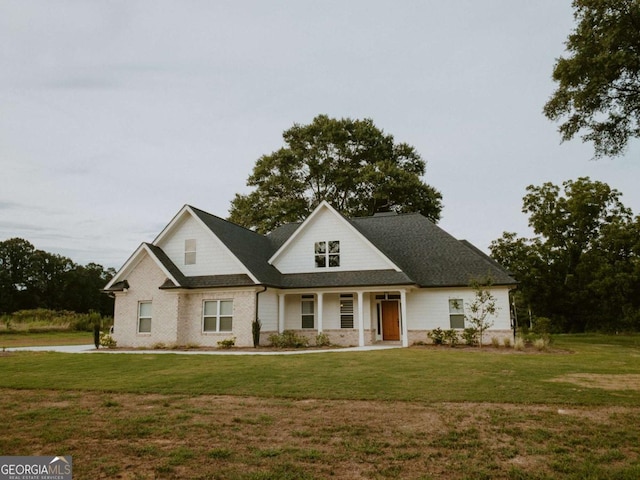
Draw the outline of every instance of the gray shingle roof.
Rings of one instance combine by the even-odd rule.
[[[202,221],[245,266],[260,284],[284,288],[355,287],[393,285],[417,285],[423,287],[439,287],[468,286],[472,280],[490,276],[494,285],[515,285],[516,281],[494,260],[466,241],[459,241],[420,214],[382,215],[346,219],[356,229],[403,271],[387,270],[337,272],[325,271],[316,273],[282,274],[267,261],[291,236],[301,224],[295,223],[282,226],[265,236],[217,217],[194,207],[189,207]],[[156,257],[177,281],[178,285],[168,280],[161,288],[203,288],[256,285],[250,276],[245,274],[186,277],[159,247],[147,244]]]
[[[501,266],[477,249],[456,239],[425,217],[417,213],[407,214],[364,217],[350,219],[352,225],[366,237],[412,279],[419,285],[425,287],[466,286],[472,281],[490,276],[494,285],[513,285],[517,283]]]

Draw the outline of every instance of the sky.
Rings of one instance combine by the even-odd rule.
[[[527,186],[591,177],[621,191],[624,205],[640,214],[640,144],[634,140],[623,157],[593,161],[593,147],[578,140],[561,143],[556,124],[545,118],[541,109],[556,88],[551,76],[555,59],[564,54],[564,43],[574,24],[571,0],[420,0],[381,1],[377,0],[215,0],[0,0],[0,241],[20,236],[37,248],[68,257],[78,264],[96,263],[118,269],[142,242],[151,242],[186,203],[226,219],[234,194],[249,192],[246,181],[259,157],[283,147],[282,132],[296,124],[309,124],[318,113],[337,118],[372,119],[378,128],[415,147],[427,164],[424,181],[442,192],[444,207],[439,225],[457,238],[466,239],[484,251],[507,230],[529,238],[533,234],[521,209]]]

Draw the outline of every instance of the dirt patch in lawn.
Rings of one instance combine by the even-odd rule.
[[[640,391],[640,375],[636,374],[600,374],[578,373],[573,373],[560,376],[549,381],[556,382],[571,383],[582,387],[593,388],[598,388],[608,390],[627,390]]]
[[[571,407],[570,416],[560,406],[464,403],[427,404],[403,402],[304,399],[299,400],[203,395],[198,396],[0,389],[0,406],[7,428],[0,429],[0,442],[4,455],[73,455],[74,478],[167,479],[271,479],[448,478],[527,478],[526,472],[535,471],[542,477],[562,476],[565,468],[587,465],[592,472],[608,468],[612,478],[631,469],[640,456],[640,447],[636,440],[640,435],[640,407]]]

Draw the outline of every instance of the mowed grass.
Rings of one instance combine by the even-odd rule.
[[[81,345],[85,344],[89,345],[93,344],[93,333],[84,331],[71,331],[67,330],[36,333],[5,331],[0,331],[0,352],[3,348],[36,346],[67,345]]]
[[[569,336],[557,338],[552,353],[507,353],[503,350],[484,349],[416,348],[363,352],[316,353],[307,355],[244,356],[158,354],[110,354],[13,353],[0,359],[0,388],[88,390],[111,392],[176,394],[200,395],[204,394],[305,399],[303,398],[435,402],[470,402],[551,403],[578,405],[639,405],[639,390],[626,387],[640,376],[640,337]],[[599,388],[595,383],[605,377],[621,380],[617,389]],[[594,388],[589,388],[589,378],[593,380]]]
[[[0,358],[0,406],[6,427],[0,431],[2,455],[74,455],[74,478],[311,479],[335,478],[482,479],[640,479],[640,336],[559,336],[551,353],[507,353],[503,350],[471,350],[443,348],[416,348],[354,353],[322,353],[287,356],[227,356],[159,354],[107,354],[4,353]]]

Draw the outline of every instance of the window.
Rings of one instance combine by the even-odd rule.
[[[192,265],[196,263],[196,239],[186,239],[185,242],[185,248],[184,265]]]
[[[449,299],[449,306],[450,328],[455,329],[461,329],[465,328],[464,304],[462,299]]]
[[[140,302],[138,312],[138,333],[151,333],[152,313],[152,302]]]
[[[214,300],[212,301],[204,301],[203,312],[203,332],[228,332],[232,331],[233,317],[233,301],[229,300]]]
[[[341,328],[354,328],[354,315],[353,294],[341,294],[340,297],[340,316]]]
[[[301,302],[301,325],[303,329],[314,329],[314,295],[302,295]]]
[[[317,268],[334,267],[340,267],[340,242],[336,240],[337,241],[327,241],[315,242],[315,246],[314,250],[315,256],[315,265]]]

